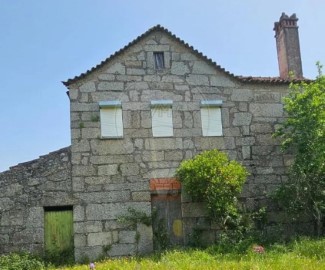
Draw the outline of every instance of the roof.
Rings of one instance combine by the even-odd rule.
[[[214,66],[218,70],[231,77],[240,81],[244,83],[260,83],[283,84],[288,84],[292,82],[299,82],[305,79],[285,79],[278,77],[262,77],[242,76],[238,76],[226,70],[215,62],[210,58],[209,58],[201,52],[197,50],[183,40],[178,37],[167,29],[158,24],[158,25],[154,26],[119,50],[114,53],[97,65],[75,77],[62,82],[67,87],[73,83],[74,83],[100,68],[114,58],[120,55],[132,46],[155,31],[159,31],[163,32],[173,39],[180,43],[190,50],[192,51],[192,53]]]

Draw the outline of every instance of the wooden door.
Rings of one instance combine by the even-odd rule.
[[[182,225],[181,202],[181,198],[180,194],[168,194],[164,195],[152,195],[152,202],[153,222],[154,244],[155,249],[158,250],[166,248],[170,246],[176,246],[183,245],[183,230]]]
[[[73,252],[73,214],[72,209],[62,208],[57,208],[53,209],[45,209],[44,224],[45,251],[59,253],[68,251]]]

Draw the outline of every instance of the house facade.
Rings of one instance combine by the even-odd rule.
[[[205,150],[219,149],[244,165],[251,172],[241,196],[241,203],[251,210],[267,205],[269,210],[268,216],[270,224],[282,222],[281,217],[267,199],[267,195],[286,179],[286,168],[292,161],[292,157],[280,153],[279,141],[271,136],[284,118],[282,99],[288,92],[289,74],[292,70],[298,81],[302,76],[297,21],[296,15],[288,16],[283,14],[275,26],[280,72],[280,77],[272,78],[234,76],[161,26],[155,26],[95,67],[76,77],[65,82],[70,100],[71,138],[71,147],[62,149],[34,161],[16,166],[0,174],[0,252],[24,249],[40,252],[54,240],[50,233],[54,215],[63,215],[61,227],[70,230],[76,261],[85,257],[94,258],[104,255],[120,256],[151,252],[157,242],[156,234],[164,228],[171,244],[179,245],[188,244],[194,229],[201,228],[205,242],[215,242],[219,229],[205,220],[206,212],[203,204],[193,202],[181,189],[181,184],[174,178],[175,170],[183,160],[188,159]],[[121,216],[130,214],[133,210],[150,216],[154,211],[160,224],[148,225],[138,223],[131,226],[120,221]]]

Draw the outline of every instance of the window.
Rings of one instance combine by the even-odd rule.
[[[151,108],[152,124],[152,128],[153,136],[156,137],[168,137],[173,136],[173,131],[172,110],[172,100],[158,100],[154,101],[151,101]]]
[[[154,53],[155,69],[160,70],[160,69],[164,69],[165,68],[164,57],[164,53],[162,52],[154,52]]]
[[[102,138],[114,138],[123,137],[123,128],[122,113],[122,109],[121,102],[119,101],[101,101],[100,103],[99,101],[100,113],[101,135]]]
[[[206,101],[201,101],[201,112],[202,132],[203,136],[222,136],[222,125],[221,110],[222,100],[204,100]]]

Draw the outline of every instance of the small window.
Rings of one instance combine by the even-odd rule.
[[[114,138],[123,137],[123,128],[122,113],[122,109],[121,102],[119,101],[103,101],[99,103],[100,111],[101,136],[103,138]]]
[[[169,137],[173,136],[173,130],[172,109],[172,101],[170,100],[159,100],[155,101],[151,101],[151,105],[152,127],[152,132],[154,137]]]
[[[202,131],[202,135],[205,136],[222,136],[222,125],[221,110],[222,100],[207,100],[201,102],[201,113]]]
[[[154,53],[155,69],[160,70],[160,69],[164,69],[165,67],[164,57],[164,53],[162,52],[154,52]]]

